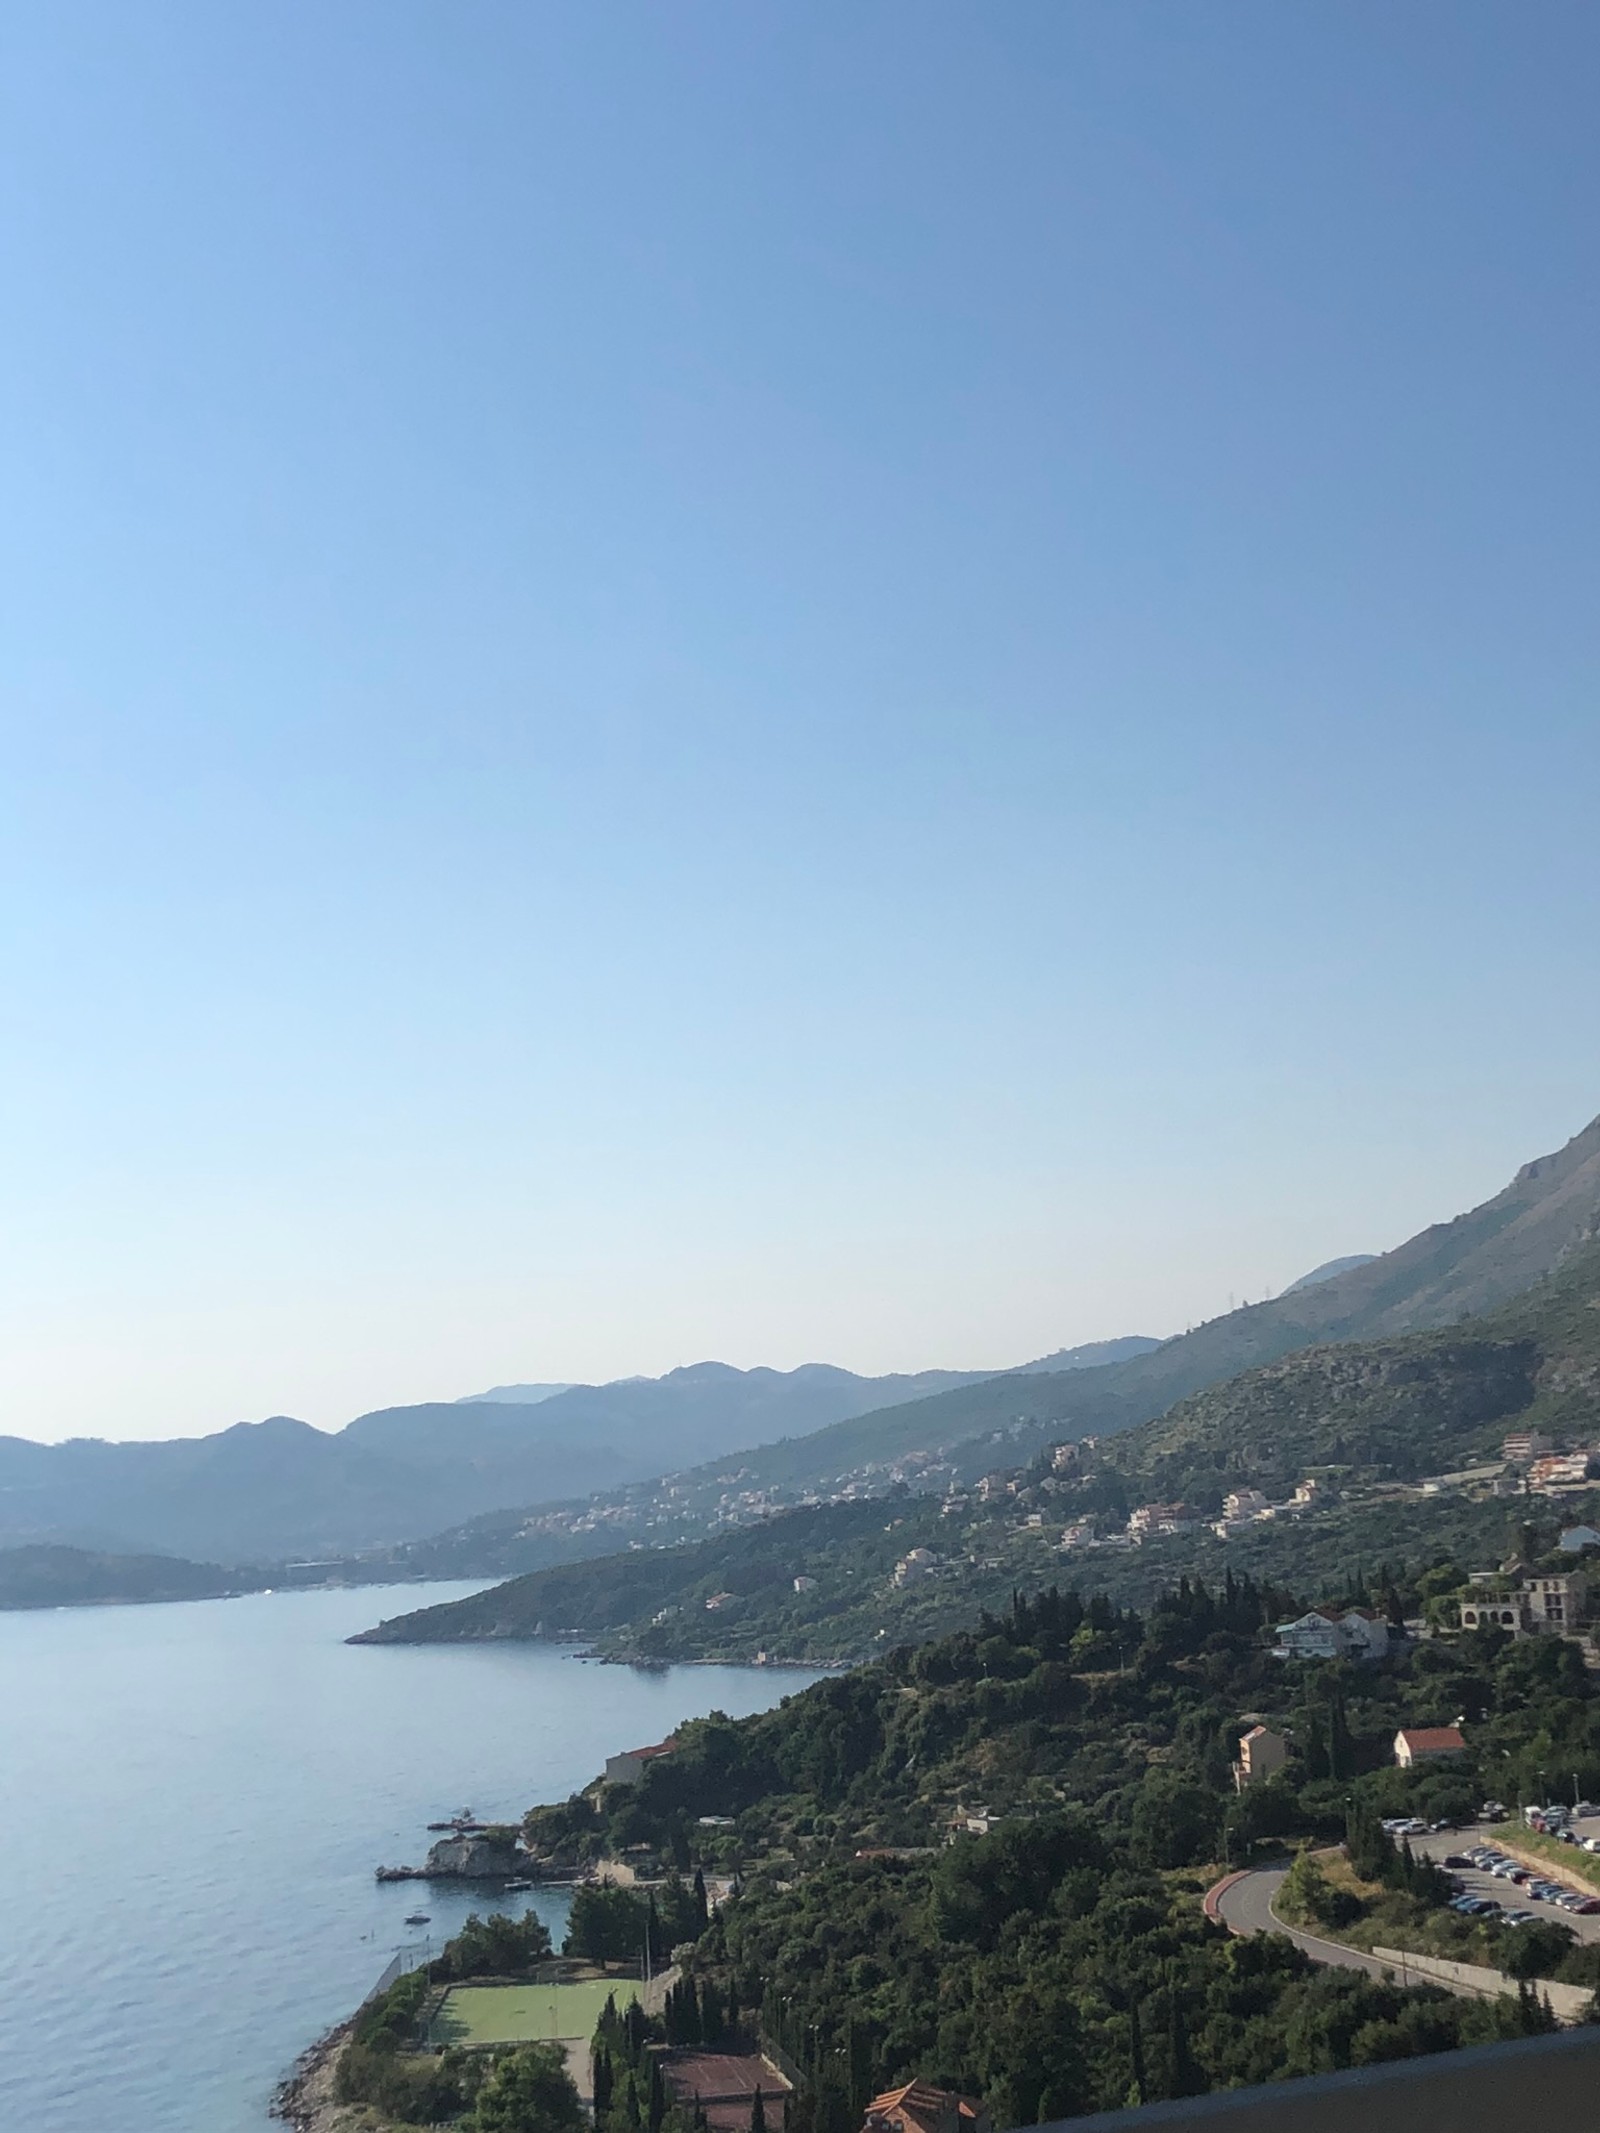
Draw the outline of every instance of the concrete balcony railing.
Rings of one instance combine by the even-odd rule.
[[[1047,2133],[1142,2133],[1146,2127],[1176,2133],[1322,2133],[1520,2133],[1596,2133],[1600,2126],[1600,2026],[1585,2026],[1561,2034],[1406,2060],[1396,2063],[1067,2120],[1049,2128]]]

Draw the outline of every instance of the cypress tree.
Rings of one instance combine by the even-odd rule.
[[[695,1915],[697,1923],[697,1934],[703,1934],[709,1922],[709,1907],[707,1891],[702,1869],[696,1868],[693,1881],[693,1895]]]
[[[766,2133],[766,2118],[762,2091],[759,2082],[755,2089],[752,2102],[750,2122],[750,2133]]]
[[[1131,2101],[1139,2106],[1146,2102],[1148,2095],[1148,2083],[1143,2042],[1142,2024],[1138,2000],[1133,1998],[1129,2008],[1130,2031]]]
[[[659,2056],[651,2055],[647,2115],[649,2133],[659,2133],[666,2114],[667,2105],[665,2088]]]
[[[704,1983],[700,2013],[701,2041],[708,2046],[720,2042],[724,2032],[725,2021],[721,2001],[714,1981],[708,1978]]]
[[[593,2061],[593,2093],[595,2124],[602,2127],[611,2107],[614,2088],[614,2073],[610,2053],[602,2047],[596,2050]]]
[[[1209,2086],[1192,2053],[1180,1995],[1174,1982],[1168,1991],[1170,2093],[1175,2099],[1203,2094]]]

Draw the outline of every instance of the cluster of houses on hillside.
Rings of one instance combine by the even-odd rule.
[[[1276,1731],[1258,1720],[1239,1738],[1236,1757],[1231,1766],[1235,1790],[1242,1791],[1269,1778],[1287,1765],[1292,1748],[1289,1733]],[[1391,1752],[1395,1765],[1409,1769],[1421,1762],[1437,1760],[1465,1753],[1468,1745],[1457,1725],[1403,1728],[1395,1734]]]
[[[1254,1524],[1285,1518],[1299,1517],[1311,1510],[1324,1507],[1331,1500],[1325,1484],[1313,1477],[1301,1481],[1286,1502],[1273,1503],[1259,1490],[1249,1488],[1232,1492],[1224,1498],[1221,1518],[1213,1523],[1213,1530],[1219,1539],[1227,1539]]]
[[[1535,1428],[1510,1434],[1503,1440],[1502,1451],[1507,1468],[1517,1470],[1528,1489],[1541,1493],[1557,1493],[1584,1488],[1589,1482],[1598,1456],[1593,1447],[1580,1447],[1561,1453],[1553,1451],[1549,1438]]]
[[[1332,1501],[1325,1482],[1309,1477],[1298,1484],[1288,1500],[1274,1503],[1263,1493],[1251,1487],[1232,1492],[1224,1499],[1221,1518],[1215,1519],[1182,1501],[1154,1501],[1134,1507],[1120,1530],[1101,1534],[1097,1518],[1088,1515],[1072,1521],[1063,1529],[1058,1546],[1066,1552],[1088,1548],[1137,1547],[1149,1541],[1195,1533],[1207,1527],[1220,1539],[1227,1539],[1261,1522],[1299,1517]],[[1041,1526],[1042,1517],[1033,1516],[1026,1523]],[[1059,1451],[1077,1450],[1062,1446]]]
[[[1511,1564],[1499,1570],[1470,1573],[1468,1590],[1458,1602],[1460,1625],[1465,1630],[1496,1628],[1517,1637],[1541,1634],[1570,1635],[1582,1628],[1588,1611],[1589,1581],[1585,1570],[1547,1571]]]

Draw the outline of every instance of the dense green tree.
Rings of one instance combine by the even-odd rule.
[[[523,2044],[496,2062],[478,2095],[471,2120],[472,2133],[585,2133],[586,2118],[559,2046],[551,2044]]]
[[[485,1918],[471,1914],[457,1935],[449,1942],[437,1966],[440,1975],[453,1978],[488,1976],[518,1977],[552,1954],[549,1934],[542,1921],[531,1913],[517,1919],[498,1913]]]
[[[1223,1802],[1218,1793],[1173,1771],[1151,1771],[1140,1786],[1133,1810],[1132,1833],[1134,1847],[1141,1858],[1158,1867],[1172,1868],[1215,1857]]]
[[[605,1883],[584,1883],[575,1890],[564,1947],[566,1953],[597,1962],[638,1962],[643,1956],[652,1920],[649,1905],[628,1889]]]

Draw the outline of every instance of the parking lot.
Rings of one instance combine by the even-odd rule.
[[[1448,1866],[1448,1870],[1466,1895],[1493,1902],[1504,1911],[1524,1912],[1538,1919],[1564,1925],[1582,1941],[1600,1941],[1600,1911],[1587,1915],[1535,1894],[1527,1884],[1490,1871],[1482,1864]],[[1473,1851],[1515,1843],[1525,1830],[1514,1815],[1503,1823],[1478,1825],[1468,1829],[1409,1835],[1412,1851],[1443,1865],[1447,1859],[1462,1858]],[[1590,1891],[1573,1875],[1565,1875],[1557,1862],[1551,1861],[1537,1869],[1518,1869],[1587,1897]],[[1600,1855],[1575,1850],[1574,1859],[1600,1885]],[[1600,1837],[1600,1815],[1573,1825],[1578,1835]]]

